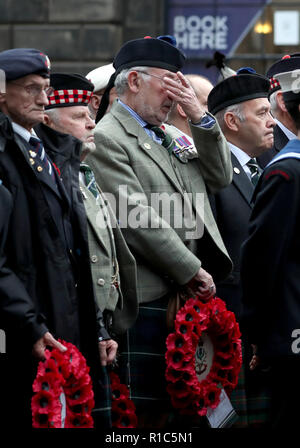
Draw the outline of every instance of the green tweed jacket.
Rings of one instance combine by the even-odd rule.
[[[108,310],[113,312],[113,323],[112,330],[117,334],[121,334],[133,325],[138,313],[137,281],[136,266],[135,260],[128,247],[121,232],[111,208],[101,192],[103,200],[100,207],[96,204],[94,196],[83,183],[80,183],[80,188],[82,192],[87,217],[88,227],[88,236],[90,257],[92,276],[96,300],[101,311]],[[115,288],[111,283],[111,275],[113,271],[112,260],[112,245],[107,226],[112,230],[117,261],[119,269],[119,281],[118,294]]]
[[[147,302],[161,297],[170,291],[176,284],[183,285],[189,282],[196,274],[201,266],[213,275],[216,280],[224,278],[228,275],[232,267],[231,261],[225,248],[211,211],[207,196],[207,190],[215,192],[229,184],[232,178],[232,170],[229,147],[217,123],[209,130],[192,126],[193,137],[200,157],[190,160],[186,165],[179,161],[172,153],[171,157],[162,146],[154,142],[128,111],[115,101],[110,111],[95,127],[95,139],[97,150],[89,156],[88,162],[94,172],[97,181],[105,193],[110,193],[109,199],[114,206],[120,226],[127,243],[137,262],[138,289],[140,302]]]

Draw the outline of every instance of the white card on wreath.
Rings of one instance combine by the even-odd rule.
[[[237,415],[224,389],[222,388],[220,396],[220,402],[218,406],[214,409],[208,408],[206,416],[212,428],[222,428],[231,426],[237,419]]]

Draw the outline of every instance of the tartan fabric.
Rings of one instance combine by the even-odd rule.
[[[238,416],[238,420],[234,423],[233,428],[266,427],[270,423],[271,401],[268,373],[263,371],[258,366],[254,371],[250,371],[249,367],[249,363],[252,355],[249,349],[242,347],[243,353],[243,362],[239,377],[237,386],[230,395],[230,400]]]
[[[120,375],[121,380],[130,386],[130,396],[137,408],[137,415],[141,410],[150,412],[165,409],[167,412],[171,410],[168,395],[166,391],[165,366],[166,338],[168,334],[166,323],[166,311],[169,298],[165,297],[151,302],[140,304],[139,311],[139,315],[134,326],[127,331],[120,344],[120,355],[119,359]]]
[[[75,103],[79,103],[88,104],[90,101],[92,95],[92,91],[87,90],[71,89],[67,90],[64,89],[60,90],[54,90],[53,94],[52,95],[48,97],[49,105],[66,104]]]
[[[280,89],[281,88],[280,85],[279,81],[275,78],[271,77],[270,80],[270,91],[271,93],[275,91]]]
[[[93,386],[95,405],[92,411],[92,416],[94,420],[94,424],[95,428],[112,428],[111,409],[111,385],[109,375],[106,367],[99,366],[99,373],[98,377],[93,379]]]
[[[129,386],[130,396],[136,407],[136,413],[138,420],[138,427],[150,427],[154,427],[175,428],[208,427],[206,418],[186,416],[181,415],[172,407],[169,395],[166,390],[165,367],[166,340],[168,333],[166,322],[166,312],[169,299],[168,295],[154,301],[140,304],[139,315],[134,326],[128,330],[119,343],[119,373],[121,381]],[[161,426],[155,425],[161,422]]]

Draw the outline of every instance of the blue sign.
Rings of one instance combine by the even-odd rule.
[[[204,0],[169,0],[168,21],[168,33],[174,35],[177,40],[178,47],[182,49],[188,57],[197,58],[200,56],[211,56],[213,52],[217,50],[224,53],[229,56],[232,55],[243,39],[260,16],[265,6],[271,0],[256,0],[241,2],[234,0],[219,0],[209,2]]]

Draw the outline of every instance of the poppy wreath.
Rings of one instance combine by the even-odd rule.
[[[167,347],[166,356],[166,370],[167,390],[170,395],[172,404],[181,414],[205,416],[209,407],[213,409],[217,407],[220,401],[220,394],[223,387],[229,397],[232,390],[236,387],[242,363],[241,334],[233,312],[227,310],[225,303],[218,297],[204,303],[197,298],[193,298],[188,300],[176,314],[175,331],[168,335],[166,342]],[[199,365],[196,360],[196,354],[203,345],[203,338],[210,341],[212,349],[210,370],[199,376]]]
[[[121,383],[118,375],[114,372],[110,372],[111,387],[112,395],[112,426],[119,428],[137,428],[137,417],[135,413],[136,408],[133,402],[129,397],[129,391],[125,384]]]
[[[57,349],[49,350],[45,350],[45,360],[39,363],[36,377],[33,383],[33,396],[31,401],[32,417],[32,427],[37,428],[93,428],[93,420],[91,413],[94,406],[94,396],[91,378],[89,374],[89,368],[84,357],[80,352],[73,344],[60,340],[61,343],[67,348],[67,352],[61,352]],[[65,401],[65,419],[62,415],[63,404]]]

